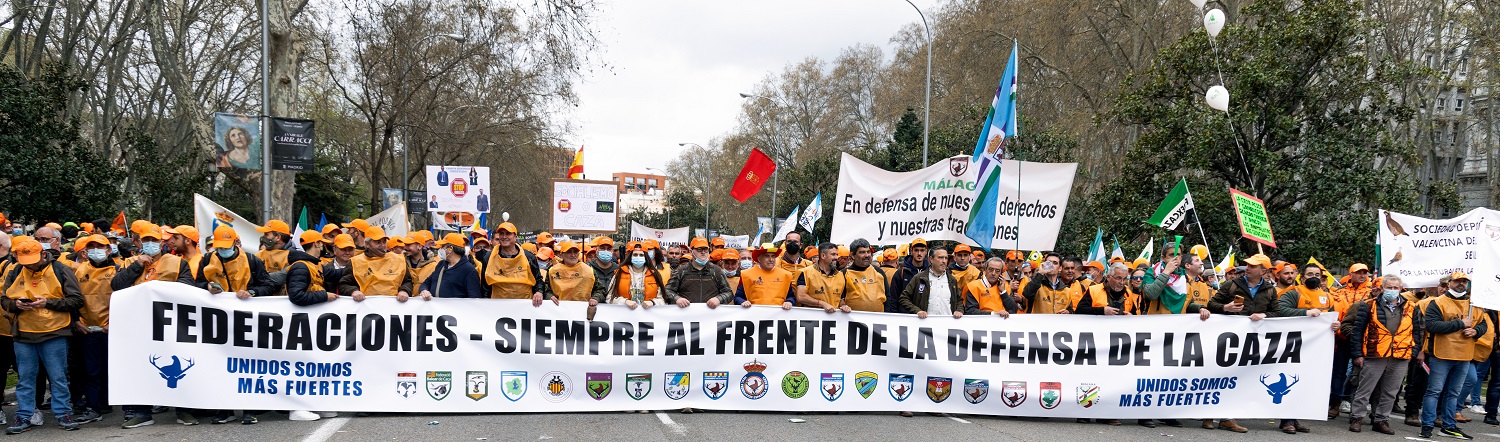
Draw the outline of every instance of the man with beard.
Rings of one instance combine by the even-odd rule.
[[[1435,425],[1442,425],[1440,430],[1443,435],[1466,440],[1472,438],[1457,427],[1455,416],[1458,406],[1458,398],[1466,380],[1479,338],[1487,334],[1492,326],[1483,310],[1469,304],[1469,277],[1464,272],[1454,272],[1450,277],[1446,292],[1426,305],[1423,316],[1426,345],[1423,347],[1426,365],[1429,371],[1427,386],[1421,409],[1421,437],[1430,439]]]
[[[973,256],[972,250],[967,244],[960,244],[955,246],[950,256],[952,261],[950,272],[960,284],[961,287],[967,287],[968,283],[978,279],[983,271],[970,263]]]
[[[1323,313],[1331,313],[1338,315],[1348,310],[1348,304],[1343,305],[1324,289],[1322,269],[1316,266],[1307,266],[1303,272],[1303,280],[1301,286],[1295,286],[1283,291],[1278,304],[1277,317],[1292,317],[1301,316],[1316,317]],[[1334,355],[1333,378],[1331,394],[1334,402],[1330,411],[1331,417],[1336,417],[1338,410],[1338,402],[1345,379],[1344,378],[1348,365],[1348,355],[1347,344],[1336,346]],[[1310,432],[1309,428],[1303,426],[1295,419],[1282,419],[1281,430],[1285,433]],[[1331,330],[1339,331],[1340,322],[1335,319]],[[1336,350],[1340,347],[1344,347],[1343,353]]]
[[[794,231],[788,233],[781,246],[781,257],[776,261],[776,266],[794,275],[799,274],[801,270],[811,265],[810,261],[803,258],[803,252],[802,235],[798,232]]]
[[[795,286],[799,305],[806,307],[818,308],[830,313],[843,307],[846,287],[846,279],[842,271],[838,269],[836,264],[838,249],[837,245],[830,243],[822,243],[817,249],[819,257],[817,262],[803,269],[797,276]]]
[[[899,260],[894,271],[889,274],[890,278],[888,282],[885,312],[890,313],[905,313],[905,309],[900,303],[901,294],[912,279],[928,269],[927,255],[928,249],[927,242],[921,238],[916,238],[907,246],[908,254],[905,259]]]
[[[338,294],[351,297],[355,302],[361,302],[369,296],[395,296],[398,301],[405,302],[409,297],[412,287],[410,270],[403,255],[388,251],[388,239],[381,227],[371,226],[366,231],[366,241],[364,253],[352,257],[350,271],[343,273],[338,284]]]
[[[867,240],[860,238],[853,241],[850,245],[852,257],[849,268],[844,271],[846,282],[843,305],[841,307],[842,311],[883,312],[885,308],[888,280],[887,275],[874,265],[873,258],[875,250]]]

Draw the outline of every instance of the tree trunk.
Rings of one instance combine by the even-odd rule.
[[[268,8],[269,46],[266,61],[269,65],[270,79],[269,89],[266,93],[271,116],[298,117],[301,110],[297,104],[297,92],[301,82],[301,65],[307,52],[304,35],[291,25],[307,4],[307,0],[267,0]],[[295,171],[267,171],[271,178],[271,218],[290,220],[295,214],[293,199],[295,191]],[[267,150],[263,155],[271,155]]]

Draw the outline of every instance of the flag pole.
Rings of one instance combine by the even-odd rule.
[[[1196,203],[1194,203],[1193,213],[1195,222],[1199,229],[1201,238],[1203,239],[1203,243],[1205,247],[1210,247],[1206,237],[1206,232],[1201,223],[1201,217],[1198,217],[1196,213]],[[1183,185],[1191,199],[1191,191],[1189,186],[1183,177]],[[1210,257],[1212,257],[1210,252]]]

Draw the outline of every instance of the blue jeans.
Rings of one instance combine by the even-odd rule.
[[[36,380],[39,369],[46,369],[52,396],[51,404],[55,416],[71,415],[71,400],[67,372],[68,344],[67,339],[59,337],[38,343],[14,342],[18,371],[18,385],[16,390],[18,406],[16,416],[18,420],[28,419],[34,414],[37,401]]]
[[[1472,362],[1476,376],[1470,390],[1466,391],[1464,402],[1470,405],[1482,405],[1485,397],[1483,391],[1484,383],[1487,379],[1490,366],[1489,360],[1487,358],[1484,362]]]
[[[1458,398],[1473,366],[1467,361],[1454,361],[1444,360],[1428,355],[1425,359],[1430,370],[1427,388],[1423,399],[1421,420],[1423,427],[1432,427],[1440,415],[1442,428],[1454,428],[1457,424],[1454,414],[1457,407]]]

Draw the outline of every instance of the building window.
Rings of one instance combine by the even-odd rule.
[[[626,177],[626,181],[627,185],[631,185],[635,183],[635,178],[633,177]]]
[[[648,180],[648,186],[652,188],[654,188],[658,187],[658,183],[657,179],[653,178]]]
[[[1455,109],[1454,107],[1455,112],[1462,112],[1463,110],[1464,100],[1462,99],[1456,99],[1455,102]]]
[[[1446,109],[1446,99],[1441,97],[1440,96],[1437,100],[1437,109],[1440,110]]]

